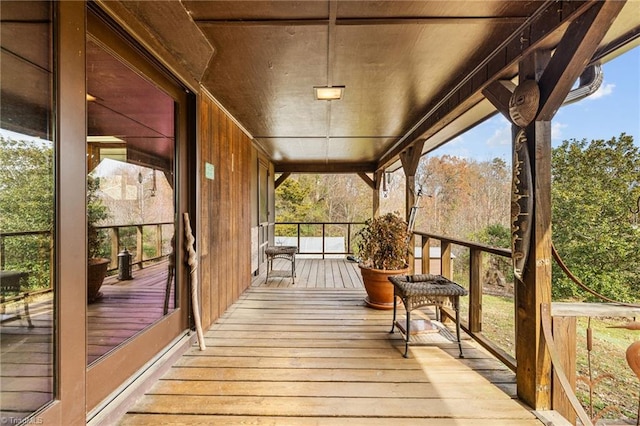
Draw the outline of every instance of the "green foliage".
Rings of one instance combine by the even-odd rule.
[[[99,194],[99,187],[100,185],[99,178],[87,177],[87,252],[88,258],[98,258],[105,257],[107,253],[106,248],[106,243],[108,237],[105,231],[96,227],[109,217],[108,208],[103,204]]]
[[[53,151],[49,143],[45,141],[41,143],[30,141],[6,139],[0,136],[0,191],[0,228],[3,233],[39,230],[51,230],[53,226],[54,201],[53,196]]]
[[[360,258],[364,266],[380,269],[392,270],[403,269],[408,263],[410,251],[409,239],[411,235],[408,229],[408,225],[406,221],[396,214],[389,213],[385,215],[373,218],[367,220],[364,227],[356,234],[356,253]]]
[[[47,141],[17,140],[0,136],[0,210],[0,230],[1,234],[14,233],[18,234],[4,236],[4,269],[24,271],[29,273],[27,288],[22,290],[34,290],[50,287],[52,244],[52,235],[54,219],[54,195],[53,151],[51,143]],[[32,231],[42,231],[37,234],[24,234]]]
[[[501,224],[492,224],[480,231],[471,235],[471,240],[494,247],[503,248],[509,248],[511,244],[511,233],[510,229]],[[499,271],[508,282],[513,282],[513,269],[512,262],[510,258],[494,255],[485,257],[487,260],[489,270],[495,269]],[[458,262],[458,264],[468,265],[468,259],[461,259],[465,262]]]
[[[635,207],[640,193],[640,151],[633,143],[632,137],[624,134],[611,140],[577,141],[565,141],[552,152],[552,177],[553,241],[558,251],[574,274],[582,280],[584,284],[610,298],[625,301],[640,300],[640,229],[633,223],[630,209]],[[554,264],[553,283],[553,294],[555,298],[593,298],[580,291]]]
[[[289,176],[276,190],[276,222],[363,222],[371,213],[371,191],[358,176],[305,174]],[[300,230],[300,237],[318,237],[322,235],[322,225],[301,225]],[[297,236],[297,227],[292,225],[278,225],[277,234],[281,236]],[[325,227],[325,235],[329,237],[346,236],[346,227]]]

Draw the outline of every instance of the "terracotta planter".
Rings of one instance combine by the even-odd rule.
[[[389,309],[393,309],[394,299],[394,290],[393,285],[387,278],[395,275],[404,275],[409,273],[409,267],[398,270],[383,270],[365,267],[359,265],[365,288],[368,295],[364,302],[371,308],[384,310]]]
[[[102,297],[102,293],[99,291],[104,280],[110,261],[109,259],[101,258],[88,260],[87,279],[87,299],[88,303],[94,302]]]

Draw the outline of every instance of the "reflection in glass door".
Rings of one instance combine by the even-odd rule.
[[[87,45],[88,156],[87,199],[89,269],[88,274],[88,336],[88,365],[130,339],[175,309],[175,281],[174,238],[175,196],[174,192],[175,110],[174,99],[109,52],[96,40],[89,38]]]
[[[0,83],[0,291],[0,424],[20,424],[37,410],[54,399],[54,380],[55,376],[54,349],[55,337],[54,282],[54,160],[56,154],[52,131],[52,55],[52,20],[51,3],[44,2],[1,1],[0,6],[1,26]]]

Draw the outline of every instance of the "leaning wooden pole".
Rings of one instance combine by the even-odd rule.
[[[185,232],[185,243],[188,254],[187,262],[190,267],[190,277],[192,304],[193,314],[200,350],[206,350],[199,309],[197,267],[198,267],[197,254],[193,246],[195,239],[193,236],[188,213],[183,213]]]

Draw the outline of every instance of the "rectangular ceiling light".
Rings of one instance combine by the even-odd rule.
[[[314,87],[315,98],[318,100],[338,100],[342,98],[344,91],[345,86],[335,86],[331,87]]]
[[[126,143],[124,140],[119,138],[115,136],[104,136],[98,135],[100,136],[87,136],[87,142],[90,143],[95,143],[116,144],[122,144]]]

